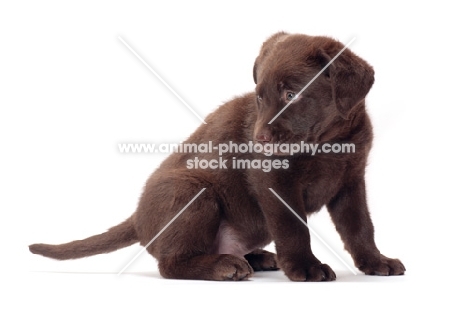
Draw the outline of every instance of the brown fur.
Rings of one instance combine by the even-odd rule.
[[[279,154],[268,157],[262,154],[224,154],[229,169],[187,169],[186,161],[195,157],[202,159],[217,159],[219,155],[207,153],[191,154],[175,153],[168,157],[148,180],[136,211],[128,220],[105,233],[82,240],[60,245],[35,244],[30,246],[31,252],[58,259],[78,258],[112,251],[139,242],[145,246],[202,188],[207,188],[170,227],[146,249],[158,260],[161,275],[168,278],[217,280],[239,280],[249,278],[255,270],[272,270],[281,268],[292,281],[322,281],[333,280],[337,277],[329,266],[320,262],[311,252],[309,231],[267,188],[272,188],[289,204],[302,219],[326,206],[346,248],[352,256],[357,267],[366,274],[387,275],[403,274],[405,269],[401,262],[381,255],[374,242],[374,231],[366,203],[364,172],[372,138],[371,124],[365,109],[364,100],[374,81],[374,69],[348,49],[294,102],[270,125],[266,124],[287,104],[288,92],[298,93],[344,46],[331,38],[288,34],[280,32],[265,42],[254,65],[254,79],[257,84],[256,91],[229,101],[207,117],[206,124],[200,126],[185,143],[206,143],[211,140],[214,145],[231,141],[239,144],[254,140],[264,143],[327,142],[346,142],[355,144],[357,152],[348,154],[300,154],[291,156]],[[240,159],[288,159],[289,169],[274,169],[267,173],[259,169],[233,169],[230,164],[233,157]],[[277,256],[260,249],[272,241],[276,244]]]

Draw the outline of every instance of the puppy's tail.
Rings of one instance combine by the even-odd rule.
[[[83,240],[78,240],[63,244],[58,245],[40,244],[33,244],[29,246],[29,250],[33,253],[60,260],[75,259],[103,253],[108,253],[131,245],[139,241],[133,225],[132,217],[131,217],[120,224],[109,229],[107,232],[90,237]]]

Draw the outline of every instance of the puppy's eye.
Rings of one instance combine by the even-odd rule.
[[[286,97],[287,100],[290,101],[294,99],[296,95],[295,93],[291,92],[287,92]]]

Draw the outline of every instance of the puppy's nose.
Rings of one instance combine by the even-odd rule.
[[[270,142],[272,138],[271,135],[272,134],[267,133],[263,132],[265,133],[260,133],[256,135],[256,141],[260,143],[266,143]]]

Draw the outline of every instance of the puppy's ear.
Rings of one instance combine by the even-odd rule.
[[[258,57],[256,58],[253,69],[253,75],[254,81],[257,85],[258,76],[258,73],[261,68],[264,59],[270,54],[271,50],[275,47],[277,43],[284,41],[289,34],[281,31],[273,35],[266,40],[263,44]]]
[[[374,70],[368,63],[353,53],[349,50],[345,50],[327,69],[332,89],[332,97],[337,109],[341,116],[345,119],[349,118],[354,108],[361,102],[362,102],[374,83]],[[340,43],[340,47],[334,45],[333,48],[325,49],[319,51],[319,57],[323,66],[329,63],[334,56],[339,52],[343,46]]]
[[[257,83],[257,70],[259,59],[260,56],[258,56],[255,61],[253,68],[253,78],[256,85]]]

